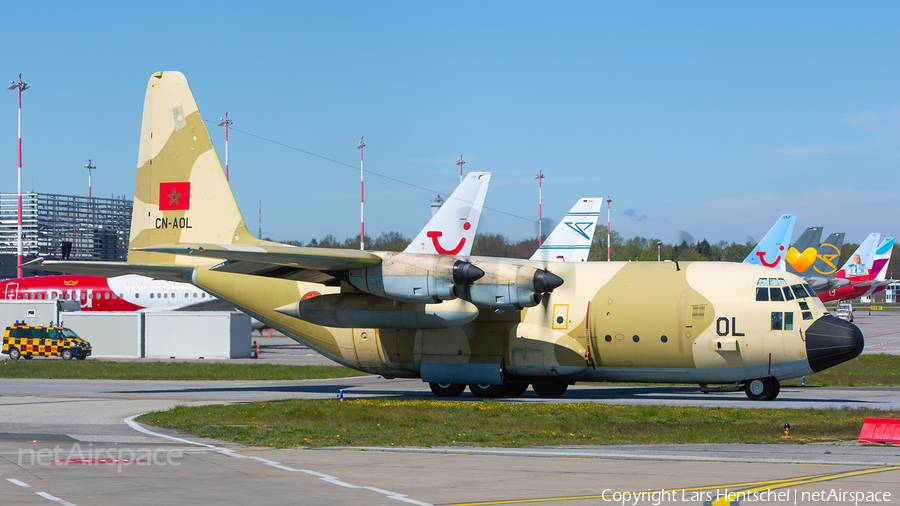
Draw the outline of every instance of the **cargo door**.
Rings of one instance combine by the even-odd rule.
[[[360,365],[382,365],[382,361],[379,353],[378,336],[377,329],[353,329],[354,345],[357,357],[357,360]]]

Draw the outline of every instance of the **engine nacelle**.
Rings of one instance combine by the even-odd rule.
[[[471,302],[480,308],[499,310],[517,310],[538,305],[541,300],[541,294],[549,292],[563,284],[563,279],[548,271],[528,266],[504,263],[487,263],[479,260],[474,264],[486,274],[470,286],[461,286],[458,291],[460,297]]]
[[[396,301],[428,303],[458,298],[457,287],[470,284],[484,275],[483,271],[470,263],[448,256],[401,253],[387,253],[380,265],[349,271],[349,281],[353,286],[361,291]]]
[[[463,325],[472,321],[478,316],[479,310],[472,304],[460,299],[445,302],[428,304],[405,302],[400,303],[373,295],[340,293],[317,296],[278,308],[275,311],[318,325],[341,328],[388,328],[411,329],[443,329]]]

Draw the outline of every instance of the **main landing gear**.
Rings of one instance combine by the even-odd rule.
[[[743,387],[748,398],[757,401],[759,400],[768,401],[774,400],[780,392],[780,385],[777,379],[771,377],[767,378],[763,378],[747,381]]]
[[[528,390],[529,383],[510,382],[503,385],[490,385],[470,384],[468,387],[473,396],[484,398],[509,397],[517,397],[522,395]],[[559,397],[567,391],[568,382],[558,382],[539,383],[531,385],[536,394],[542,397]],[[467,386],[462,384],[432,382],[428,383],[433,393],[438,397],[457,397],[461,395]]]

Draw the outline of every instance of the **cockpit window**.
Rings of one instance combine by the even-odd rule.
[[[759,287],[768,286],[768,279],[766,278],[759,278],[757,286]]]
[[[814,297],[818,296],[816,294],[808,284],[804,284],[803,286],[804,286],[810,297]]]
[[[768,292],[768,288],[763,286],[758,286],[756,290],[756,301],[768,301],[769,299]],[[765,282],[765,279],[760,280]]]
[[[783,329],[783,312],[771,312],[771,330],[775,331],[777,330],[779,331]]]
[[[807,297],[807,294],[804,287],[801,285],[792,285],[791,288],[794,294],[796,299],[802,299]]]
[[[774,287],[779,286],[777,278],[768,278],[769,282],[769,286],[773,286]]]
[[[785,300],[788,301],[792,300],[795,298],[792,292],[790,287],[786,286],[785,285],[782,289],[785,297]]]
[[[784,297],[781,288],[775,287],[770,287],[770,301],[784,301]]]

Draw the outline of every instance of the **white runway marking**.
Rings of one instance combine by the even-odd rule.
[[[28,484],[23,482],[17,479],[11,478],[9,478],[6,480],[21,487],[26,488],[33,488]]]
[[[64,506],[77,506],[72,503],[59,498],[45,492],[37,492],[36,494],[45,498],[63,505]]]
[[[142,415],[135,415],[122,420],[131,428],[139,432],[153,436],[159,437],[186,444],[208,448],[227,456],[239,458],[249,458],[270,466],[291,472],[300,472],[318,477],[323,481],[348,488],[362,488],[383,494],[389,498],[420,506],[432,506],[428,503],[410,499],[405,495],[369,486],[363,487],[345,482],[334,476],[309,470],[292,468],[275,461],[259,457],[248,457],[233,450],[212,445],[190,441],[185,439],[154,432],[139,425],[134,419]]]

